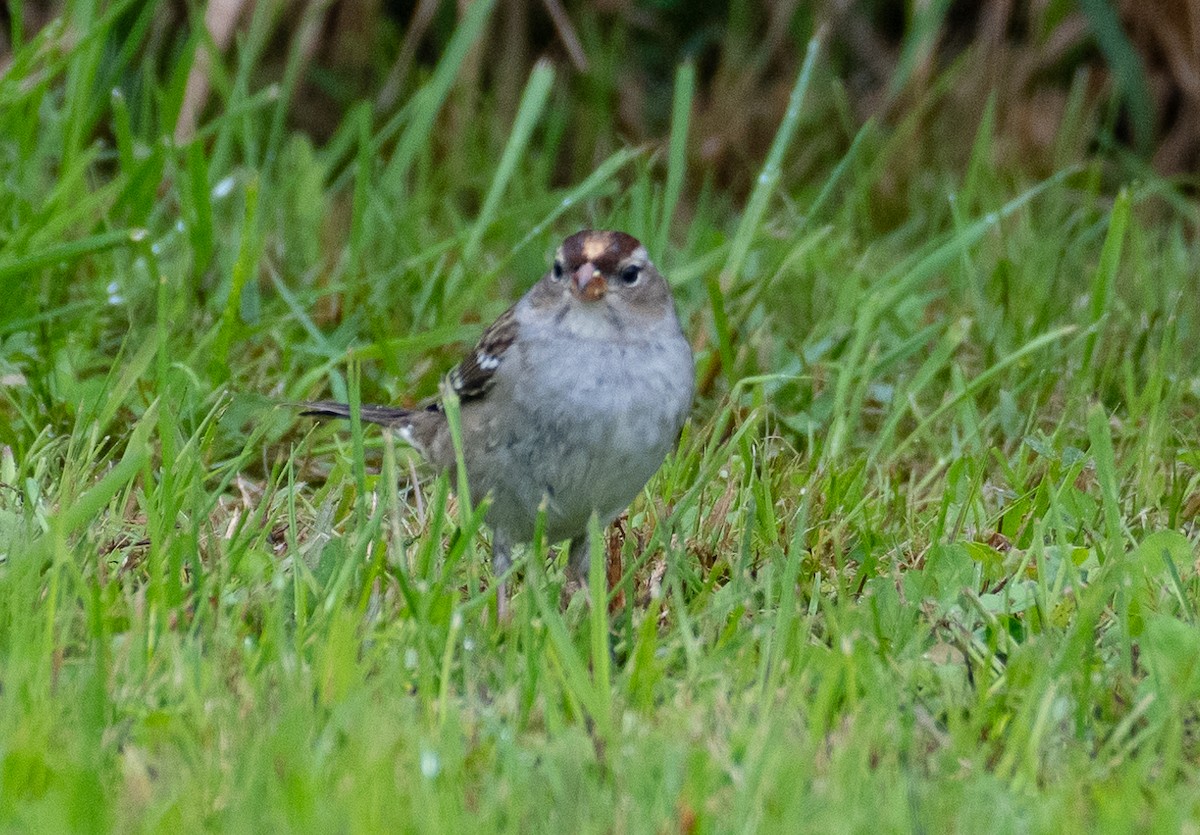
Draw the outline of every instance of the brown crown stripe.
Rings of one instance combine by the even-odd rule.
[[[615,273],[622,261],[631,256],[641,245],[637,239],[623,232],[600,230],[584,230],[566,238],[561,249],[564,269],[570,273],[585,263],[590,262],[602,272],[610,274]]]

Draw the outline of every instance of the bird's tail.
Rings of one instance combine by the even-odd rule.
[[[413,410],[401,408],[363,404],[360,408],[360,419],[365,422],[387,427],[402,429],[410,424]],[[296,404],[303,409],[300,415],[305,416],[350,418],[351,412],[349,404],[330,401],[313,401]]]
[[[390,429],[428,458],[432,454],[437,455],[439,433],[446,427],[446,416],[437,403],[421,408],[411,409],[365,404],[360,407],[360,418],[363,422],[376,424]],[[350,408],[348,404],[331,401],[314,401],[295,404],[304,416],[350,418]]]

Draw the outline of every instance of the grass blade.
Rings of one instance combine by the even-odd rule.
[[[1116,275],[1120,265],[1122,251],[1131,212],[1131,198],[1127,188],[1119,191],[1109,218],[1109,225],[1100,256],[1100,260],[1092,281],[1089,310],[1092,329],[1085,342],[1083,365],[1081,376],[1086,377],[1092,369],[1097,339],[1100,335],[1098,326],[1107,313],[1111,302]]]
[[[474,263],[483,235],[494,220],[505,191],[515,172],[518,162],[527,149],[531,135],[541,116],[554,80],[553,66],[547,60],[541,60],[534,67],[522,96],[510,135],[488,191],[466,243],[463,247],[461,261],[467,264]]]
[[[455,32],[440,58],[429,82],[417,93],[415,109],[397,143],[396,149],[384,172],[382,180],[384,188],[394,195],[400,193],[402,184],[417,156],[428,143],[434,122],[444,103],[470,49],[479,39],[494,7],[496,0],[472,0]]]
[[[680,65],[676,72],[669,143],[667,175],[661,219],[652,251],[660,256],[667,250],[671,226],[682,191],[687,170],[687,147],[690,117],[695,93],[695,66],[690,60]]]

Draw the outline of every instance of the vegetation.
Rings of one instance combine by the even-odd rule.
[[[717,78],[701,63],[671,66],[661,126],[630,145],[580,77],[560,63],[532,63],[509,103],[479,70],[479,38],[495,24],[492,2],[471,3],[428,63],[416,59],[391,110],[349,102],[317,142],[296,127],[294,92],[323,74],[262,2],[224,58],[199,27],[167,30],[159,4],[83,2],[37,31],[10,10],[12,54],[0,80],[0,776],[0,822],[9,830],[119,829],[673,831],[1178,829],[1200,816],[1197,519],[1200,514],[1200,306],[1195,208],[1181,183],[1167,181],[1121,143],[1121,124],[1141,118],[1081,81],[1067,85],[1061,119],[1037,164],[1025,164],[1002,117],[1012,101],[984,96],[966,139],[943,104],[972,65],[947,66],[895,100],[893,114],[860,124],[836,70],[841,42],[800,13],[784,38],[794,54],[770,140],[751,159],[714,169],[697,151]],[[513,623],[494,623],[486,527],[399,442],[358,425],[317,426],[279,405],[318,396],[407,403],[428,395],[479,329],[542,274],[557,238],[584,226],[623,228],[643,239],[671,282],[697,354],[701,391],[678,450],[605,540],[590,592],[566,600],[556,543],[540,543],[517,564]],[[190,141],[173,141],[196,51],[210,55],[213,96]],[[595,65],[615,67],[625,52],[582,27],[586,53]]]

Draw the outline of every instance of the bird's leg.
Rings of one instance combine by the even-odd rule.
[[[568,556],[566,591],[572,595],[576,589],[582,589],[587,594],[590,563],[590,548],[588,534],[583,534],[570,541]]]
[[[496,529],[493,533],[493,553],[492,558],[493,572],[496,579],[497,609],[497,621],[501,624],[508,624],[510,617],[507,589],[507,581],[504,576],[511,566],[511,554],[512,546],[508,536]]]

